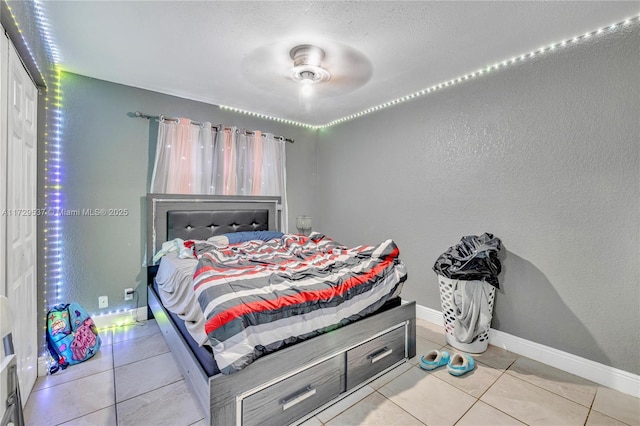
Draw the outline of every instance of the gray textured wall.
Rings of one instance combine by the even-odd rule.
[[[410,275],[402,296],[440,311],[438,288],[432,266],[438,256],[465,235],[491,232],[502,239],[506,250],[501,289],[497,295],[493,328],[636,374],[640,373],[639,295],[640,267],[639,217],[640,207],[640,35],[637,24],[632,31],[596,38],[538,58],[323,131],[318,142],[319,199],[318,228],[350,245],[392,238],[397,242]]]
[[[63,278],[62,301],[78,301],[91,312],[106,312],[118,309],[135,307],[135,302],[123,302],[123,290],[133,286],[140,294],[139,306],[146,306],[146,269],[142,267],[145,234],[144,197],[148,191],[155,154],[157,123],[142,119],[128,117],[127,113],[138,110],[148,113],[187,117],[191,119],[266,131],[295,139],[295,144],[287,144],[287,184],[289,203],[290,228],[295,229],[295,216],[314,211],[316,187],[316,132],[309,130],[221,110],[216,106],[116,84],[68,73],[62,75],[63,111],[63,146],[62,150],[64,209],[77,209],[116,208],[129,210],[129,215],[120,217],[103,217],[75,216],[63,218]],[[109,309],[98,310],[98,298],[101,294],[109,296]]]

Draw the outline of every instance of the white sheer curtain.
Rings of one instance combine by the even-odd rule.
[[[238,195],[269,195],[280,196],[282,201],[282,225],[285,233],[287,226],[286,169],[285,141],[276,138],[271,134],[258,131],[249,134],[234,127],[218,131],[208,121],[199,126],[193,125],[190,120],[182,118],[177,122],[161,119],[159,126],[155,161],[150,190],[154,193]]]

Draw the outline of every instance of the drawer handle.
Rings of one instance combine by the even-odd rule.
[[[284,399],[281,402],[283,407],[283,411],[288,409],[316,394],[316,389],[310,387],[312,386],[308,386],[299,393],[288,400]]]
[[[388,356],[393,352],[393,349],[391,349],[385,346],[384,348],[383,348],[379,351],[368,356],[368,357],[371,361],[372,364],[375,363]]]

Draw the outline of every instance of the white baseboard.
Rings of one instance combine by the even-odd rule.
[[[582,357],[531,341],[494,329],[490,329],[489,340],[491,344],[575,375],[635,397],[640,397],[640,376],[632,373],[602,364]],[[416,317],[440,326],[443,326],[442,314],[440,311],[416,304]]]
[[[147,314],[147,308],[146,306],[121,312],[102,315],[96,315],[91,317],[99,331],[101,330],[134,322],[135,320],[142,321],[148,319]],[[48,356],[40,356],[38,359],[37,371],[38,369],[38,376],[46,376],[48,373]]]
[[[37,362],[37,373],[38,377],[45,376],[48,374],[48,366],[47,361],[48,363],[48,357],[46,356],[39,356]]]
[[[141,321],[147,319],[147,306],[116,313],[92,316],[93,321],[98,329],[99,330],[116,326],[120,326],[136,320]]]
[[[441,311],[439,311],[416,304],[416,317],[437,325],[442,326],[444,325],[443,318]]]

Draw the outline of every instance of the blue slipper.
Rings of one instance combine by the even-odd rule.
[[[471,356],[467,354],[455,353],[447,365],[448,372],[455,376],[460,376],[465,374],[471,371],[475,368],[475,361]]]
[[[420,362],[420,367],[425,370],[429,371],[434,369],[448,364],[450,357],[449,353],[445,351],[440,352],[437,350],[432,350],[421,357]]]

